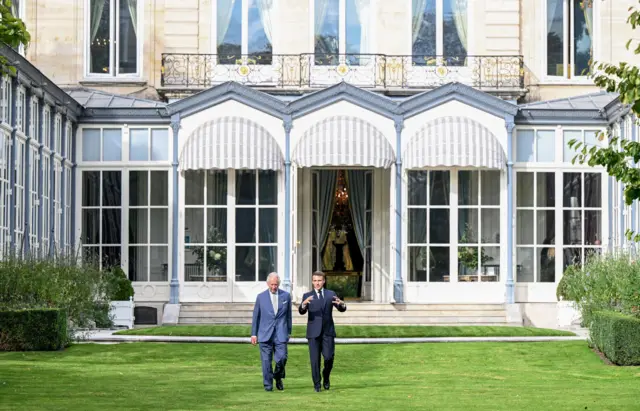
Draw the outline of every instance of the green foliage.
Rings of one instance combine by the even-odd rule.
[[[590,329],[591,340],[596,347],[613,363],[619,365],[640,365],[640,318],[633,317],[619,313],[608,311],[598,311],[593,313],[593,320]]]
[[[27,47],[30,41],[30,36],[23,21],[12,14],[12,4],[11,0],[0,0],[0,42],[16,49],[21,46]],[[15,74],[16,70],[7,59],[6,57],[0,55],[0,74]]]
[[[0,311],[0,351],[60,350],[68,344],[67,323],[66,311],[59,309],[24,309],[19,310]]]
[[[107,300],[112,301],[127,301],[134,296],[134,290],[130,281],[120,266],[113,268],[106,273],[107,285]]]
[[[609,310],[640,318],[640,264],[636,263],[629,255],[622,253],[617,254],[595,255],[588,259],[583,268],[572,266],[567,269],[558,287],[557,294],[566,300],[575,301],[582,314],[583,320],[588,327],[591,323],[594,312]]]
[[[94,318],[95,309],[94,305],[96,301],[106,302],[109,282],[104,273],[100,271],[96,265],[86,262],[82,263],[72,256],[58,256],[47,259],[21,258],[5,255],[0,262],[0,309],[53,308],[59,308],[65,310],[69,319],[78,327],[87,327]]]

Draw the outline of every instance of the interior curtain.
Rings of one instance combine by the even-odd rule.
[[[137,0],[125,0],[127,3],[128,10],[130,14],[131,21],[133,26],[134,33],[137,35],[137,21],[138,23],[137,14]]]
[[[329,4],[329,0],[315,0],[314,15],[314,37],[320,34],[321,29],[324,22]]]
[[[427,4],[427,0],[412,0],[412,41],[414,44],[417,39],[422,25],[424,14],[425,9]]]
[[[548,34],[550,29],[553,23],[554,18],[555,20],[557,6],[559,1],[563,2],[565,0],[547,0],[547,25],[546,30]]]
[[[104,7],[106,0],[91,0],[91,7],[90,11],[91,15],[90,22],[90,29],[91,41],[95,40],[96,35],[99,28],[103,12]]]
[[[266,36],[269,42],[273,44],[272,34],[273,32],[273,27],[272,20],[274,9],[274,0],[256,0],[256,4],[259,12],[261,22]]]
[[[368,243],[368,233],[366,229],[366,199],[367,195],[366,188],[366,170],[348,170],[346,180],[349,199],[349,205],[357,241],[360,249],[361,255],[365,256],[365,248]]]
[[[355,6],[356,12],[360,26],[360,48],[359,52],[362,54],[366,54],[369,53],[370,38],[371,32],[371,23],[370,25],[371,18],[370,14],[371,14],[370,0],[353,0]]]
[[[468,25],[467,0],[452,0],[451,5],[454,17],[454,21],[457,33],[460,40],[466,51],[468,49]]]
[[[221,44],[228,30],[234,7],[236,0],[217,0],[217,24],[216,37],[217,44]]]
[[[582,0],[578,2],[583,11],[589,37],[593,40],[593,0]]]
[[[333,213],[334,205],[334,199],[337,181],[337,171],[333,170],[320,170],[318,173],[318,214],[319,226],[316,231],[316,244],[318,247],[318,254],[323,249],[328,235]]]

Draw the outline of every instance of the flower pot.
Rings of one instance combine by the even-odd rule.
[[[121,327],[133,328],[134,320],[134,302],[132,297],[130,297],[129,301],[110,301],[110,314],[114,326]]]
[[[557,304],[557,326],[561,328],[578,327],[580,326],[582,319],[581,314],[576,305],[574,301],[559,301]]]

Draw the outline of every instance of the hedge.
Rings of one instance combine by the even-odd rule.
[[[594,312],[590,329],[591,338],[596,347],[613,363],[619,365],[640,365],[640,319],[634,317],[611,311],[599,311]]]
[[[68,344],[67,323],[67,315],[64,309],[29,309],[0,311],[0,351],[50,351],[63,349]]]

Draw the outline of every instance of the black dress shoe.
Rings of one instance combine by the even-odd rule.
[[[315,392],[320,392],[321,390],[321,388],[320,387],[316,387],[314,388]]]
[[[271,388],[265,388],[265,391],[270,392],[274,390]]]
[[[281,391],[285,389],[284,388],[283,383],[281,379],[277,379],[279,380],[276,380],[276,388]]]
[[[325,382],[324,380],[323,386],[325,390],[329,390],[330,388],[330,383],[327,379]]]

